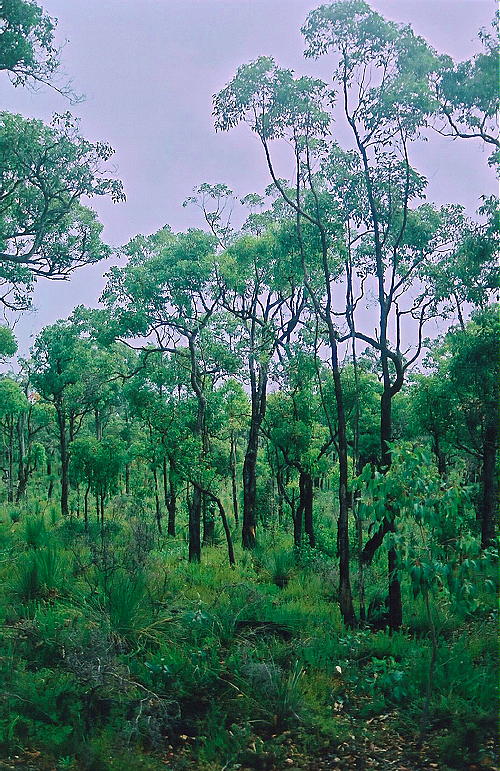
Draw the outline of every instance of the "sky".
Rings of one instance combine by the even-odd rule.
[[[14,89],[5,75],[0,78],[0,109],[49,121],[53,113],[69,110],[81,119],[81,132],[87,139],[108,141],[116,150],[112,163],[125,188],[127,202],[118,204],[96,197],[91,203],[104,225],[103,238],[114,247],[122,245],[138,233],[148,234],[169,223],[175,231],[203,225],[198,210],[181,205],[197,184],[224,182],[241,197],[250,192],[261,192],[270,182],[259,144],[244,125],[224,134],[215,134],[212,117],[212,96],[230,80],[238,66],[262,55],[272,55],[280,65],[328,80],[330,71],[327,56],[318,62],[302,59],[303,43],[300,29],[308,12],[322,3],[316,0],[120,0],[46,0],[41,3],[47,13],[58,19],[57,42],[62,46],[62,70],[71,80],[75,91],[85,95],[85,101],[71,107],[64,98],[47,88],[35,93],[26,89]],[[411,24],[416,32],[426,38],[437,50],[459,60],[468,58],[481,48],[476,36],[479,28],[490,25],[497,4],[491,0],[371,0],[371,6],[392,20]],[[429,179],[428,198],[438,204],[448,202],[463,203],[471,213],[477,208],[480,195],[496,192],[495,179],[487,165],[488,152],[476,141],[457,143],[437,137],[414,153],[413,162]],[[35,310],[21,315],[15,329],[22,353],[26,352],[42,326],[69,315],[76,304],[95,306],[104,285],[103,273],[116,259],[77,271],[70,282],[39,281],[34,296]],[[340,126],[336,130],[341,143],[346,136]],[[277,172],[286,177],[285,167]]]

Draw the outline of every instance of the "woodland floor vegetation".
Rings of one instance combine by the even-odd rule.
[[[361,746],[367,768],[493,768],[496,626],[491,591],[480,594],[473,610],[437,595],[433,611],[437,637],[437,659],[423,748],[418,747],[432,644],[423,599],[414,600],[408,582],[403,582],[403,595],[409,595],[404,627],[392,635],[377,616],[383,594],[383,565],[381,559],[371,564],[366,579],[368,604],[376,609],[370,622],[355,629],[345,629],[336,604],[339,581],[335,562],[320,550],[293,551],[291,536],[270,525],[257,551],[251,554],[237,549],[237,568],[229,567],[220,546],[206,547],[201,565],[186,563],[183,533],[178,540],[158,535],[154,524],[134,515],[134,496],[121,496],[114,501],[105,528],[91,520],[86,533],[81,519],[63,520],[53,504],[41,506],[35,499],[21,511],[11,506],[1,524],[2,619],[2,668],[1,743],[14,768],[17,761],[27,769],[314,768],[313,758],[331,758],[325,768],[352,768]],[[404,761],[387,738],[394,731],[414,750]],[[318,538],[331,539],[332,521],[326,512],[318,523]],[[387,766],[377,766],[373,747],[379,742],[388,754]],[[216,545],[224,539],[218,525],[213,538]]]

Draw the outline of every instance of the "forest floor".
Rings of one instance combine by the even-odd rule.
[[[343,743],[333,751],[326,752],[313,758],[304,756],[295,746],[291,738],[286,740],[290,756],[276,765],[271,759],[263,759],[257,771],[451,771],[450,766],[444,764],[437,758],[434,749],[424,740],[421,744],[413,737],[399,732],[394,724],[396,715],[387,714],[365,721],[363,736],[353,736],[351,740]],[[61,768],[38,752],[32,752],[0,760],[0,770],[27,771],[57,771]],[[163,768],[167,771],[197,771],[197,764],[191,760],[188,746],[185,750],[173,750],[156,759],[155,768]],[[494,739],[489,739],[476,761],[464,765],[465,771],[499,771],[500,767],[495,759],[497,752]],[[121,766],[122,771],[139,771],[150,767],[143,755]],[[238,771],[255,771],[256,766],[242,766]],[[220,771],[239,767],[221,764]]]
[[[439,642],[429,707],[428,732],[419,747],[420,722],[427,695],[431,645],[425,609],[405,585],[405,626],[397,633],[371,625],[348,630],[343,626],[336,600],[338,573],[328,554],[305,554],[299,563],[285,538],[250,555],[239,553],[236,569],[228,566],[222,548],[206,547],[202,565],[187,564],[184,542],[160,541],[134,518],[112,521],[104,548],[97,532],[84,533],[78,523],[32,517],[0,527],[4,558],[0,563],[0,771],[279,771],[499,771],[493,738],[496,724],[497,626],[490,592],[483,591],[472,612],[438,594],[433,607]],[[373,596],[384,590],[384,562],[374,563],[364,576]],[[324,527],[322,536],[325,540],[332,528]]]

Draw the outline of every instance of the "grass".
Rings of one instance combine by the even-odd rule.
[[[406,586],[406,628],[395,634],[367,629],[345,630],[334,597],[336,589],[336,560],[312,553],[297,562],[289,535],[274,536],[273,548],[253,555],[237,552],[237,567],[230,569],[223,548],[206,548],[200,565],[186,563],[184,542],[154,537],[134,520],[117,513],[102,545],[97,529],[86,534],[78,521],[68,522],[32,511],[0,523],[0,604],[5,628],[0,643],[0,676],[2,692],[9,696],[0,700],[0,747],[3,755],[38,749],[53,767],[70,769],[161,768],[165,751],[176,759],[176,769],[207,771],[220,767],[283,768],[286,758],[334,750],[359,731],[360,737],[367,720],[388,713],[395,727],[410,740],[416,736],[424,698],[430,643],[422,605],[410,597]],[[430,752],[449,768],[461,768],[461,763],[476,762],[495,726],[496,632],[490,597],[485,595],[482,606],[472,615],[439,599],[435,611],[439,650],[430,709]],[[382,592],[383,569],[375,562],[369,573],[368,593]]]

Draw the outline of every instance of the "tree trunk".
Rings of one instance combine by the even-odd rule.
[[[232,493],[233,513],[236,524],[239,522],[238,499],[237,479],[236,472],[236,442],[233,430],[232,430],[230,441],[230,463],[231,477]]]
[[[188,529],[189,533],[189,543],[188,558],[190,562],[200,562],[201,558],[201,551],[200,532],[201,518],[202,496],[200,489],[198,487],[194,487],[189,513]]]
[[[306,472],[301,472],[302,489],[301,494],[303,498],[304,524],[304,529],[307,536],[310,547],[314,548],[316,546],[313,522],[313,480],[311,475]]]
[[[336,340],[330,338],[332,347],[332,367],[337,413],[337,437],[339,460],[339,506],[338,529],[339,563],[339,604],[344,622],[347,626],[354,626],[356,622],[350,582],[349,549],[348,518],[348,500],[347,496],[348,478],[348,461],[346,427],[342,388],[338,364]]]
[[[243,467],[243,494],[244,500],[242,534],[242,544],[244,549],[253,549],[256,544],[256,467],[258,447],[258,427],[254,421],[250,428],[249,437]]]
[[[170,457],[169,464],[169,472],[168,476],[169,486],[169,491],[167,503],[168,519],[167,528],[168,536],[176,536],[176,495],[175,472],[175,465],[173,459]]]
[[[155,496],[155,518],[157,526],[158,531],[160,535],[162,534],[161,511],[160,497],[159,494],[158,477],[156,467],[153,467],[154,490]]]
[[[242,544],[244,549],[253,549],[256,544],[256,525],[257,521],[256,502],[256,471],[260,428],[265,415],[267,396],[267,384],[268,376],[266,367],[260,365],[257,382],[252,370],[252,388],[251,398],[252,404],[251,419],[246,452],[243,467],[243,495],[244,499],[242,533]]]
[[[88,484],[84,495],[84,526],[85,532],[88,532],[88,498],[90,490],[90,484]]]

